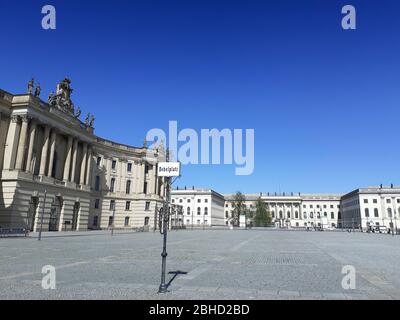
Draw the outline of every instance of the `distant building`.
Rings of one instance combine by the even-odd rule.
[[[184,226],[188,226],[200,227],[207,226],[225,226],[224,211],[224,206],[225,200],[222,195],[210,189],[193,189],[182,189],[172,190],[171,195],[171,200],[172,204],[176,204],[183,207],[183,214],[181,218]]]
[[[345,228],[358,228],[361,226],[364,230],[368,228],[368,226],[385,226],[390,229],[393,230],[400,227],[398,219],[400,211],[400,187],[391,185],[391,186],[370,187],[357,189],[341,197],[341,200],[344,224]]]

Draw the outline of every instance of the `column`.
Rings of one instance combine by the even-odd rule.
[[[54,129],[53,128],[51,135],[51,137],[50,142],[51,140],[50,147],[50,157],[49,161],[48,172],[47,176],[51,177],[52,175],[54,159],[55,150],[56,138],[56,133]]]
[[[20,170],[23,169],[23,164],[25,153],[25,149],[26,141],[28,126],[28,118],[26,115],[22,116],[21,117],[21,127],[19,139],[16,161],[16,169]]]
[[[138,184],[139,186],[138,193],[143,193],[144,191],[145,174],[144,173],[144,161],[140,161],[139,166],[139,180]]]
[[[70,168],[72,152],[72,137],[70,136],[68,136],[67,147],[67,154],[65,163],[64,167],[63,180],[65,181],[69,181]]]
[[[10,124],[8,130],[4,155],[4,169],[8,170],[13,169],[14,169],[16,157],[18,141],[19,137],[18,126],[18,116],[14,115],[13,114],[10,118]]]
[[[86,184],[85,183],[85,171],[86,167],[87,151],[87,144],[85,143],[83,143],[83,155],[81,165],[80,178],[79,183],[82,185]]]
[[[36,129],[36,121],[32,119],[30,127],[29,140],[28,153],[26,165],[25,170],[28,172],[32,172],[33,174],[33,171],[31,167],[31,163],[33,154],[33,149],[35,141]]]
[[[72,165],[71,178],[70,180],[71,182],[75,182],[76,167],[77,165],[76,160],[77,162],[77,154],[78,144],[78,140],[79,139],[75,138],[73,144],[73,148]]]
[[[86,185],[90,185],[91,172],[92,156],[92,147],[90,146],[88,147],[87,156],[87,164],[86,181]]]
[[[134,190],[135,188],[135,193],[140,193],[139,182],[139,168],[140,166],[139,161],[135,161],[134,166],[134,171],[135,183]]]
[[[46,125],[45,124],[44,133],[44,139],[41,156],[40,169],[39,174],[41,175],[45,175],[45,172],[47,160],[47,154],[48,150],[49,140],[50,127]]]

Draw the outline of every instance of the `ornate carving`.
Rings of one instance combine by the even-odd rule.
[[[10,116],[11,122],[16,123],[19,121],[19,116],[14,114]]]
[[[60,110],[73,116],[74,116],[75,112],[74,111],[74,105],[71,99],[71,95],[73,91],[73,90],[70,85],[71,84],[71,80],[67,78],[63,80],[57,85],[56,94],[50,93],[48,103],[52,106],[56,107]]]

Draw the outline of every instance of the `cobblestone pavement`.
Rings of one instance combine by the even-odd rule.
[[[255,230],[185,230],[169,232],[167,271],[181,270],[189,273],[177,277],[171,284],[167,294],[157,294],[160,276],[162,238],[159,233],[143,233],[117,232],[112,238],[109,232],[96,232],[57,234],[46,233],[41,242],[33,237],[26,238],[0,239],[0,299],[294,299],[400,299],[400,236],[339,232],[322,232]],[[56,266],[56,290],[44,290],[41,286],[42,277],[41,270],[44,265]],[[356,290],[344,290],[341,285],[343,277],[342,270],[343,265],[353,265],[356,270]]]

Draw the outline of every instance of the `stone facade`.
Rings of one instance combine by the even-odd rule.
[[[119,228],[136,228],[154,224],[155,208],[162,203],[164,190],[163,179],[156,177],[156,168],[158,161],[165,159],[163,148],[150,150],[146,147],[133,147],[113,142],[97,137],[94,133],[94,117],[87,116],[85,123],[79,119],[80,111],[75,109],[70,96],[72,92],[69,79],[64,79],[57,87],[56,94],[50,94],[48,102],[44,102],[35,94],[29,93],[16,95],[0,90],[0,161],[1,181],[0,204],[0,227],[26,227],[33,231],[38,230],[42,222],[41,217],[43,212],[43,230],[55,231],[68,230],[85,230],[89,228],[109,228],[109,216],[114,216],[114,227]]]

